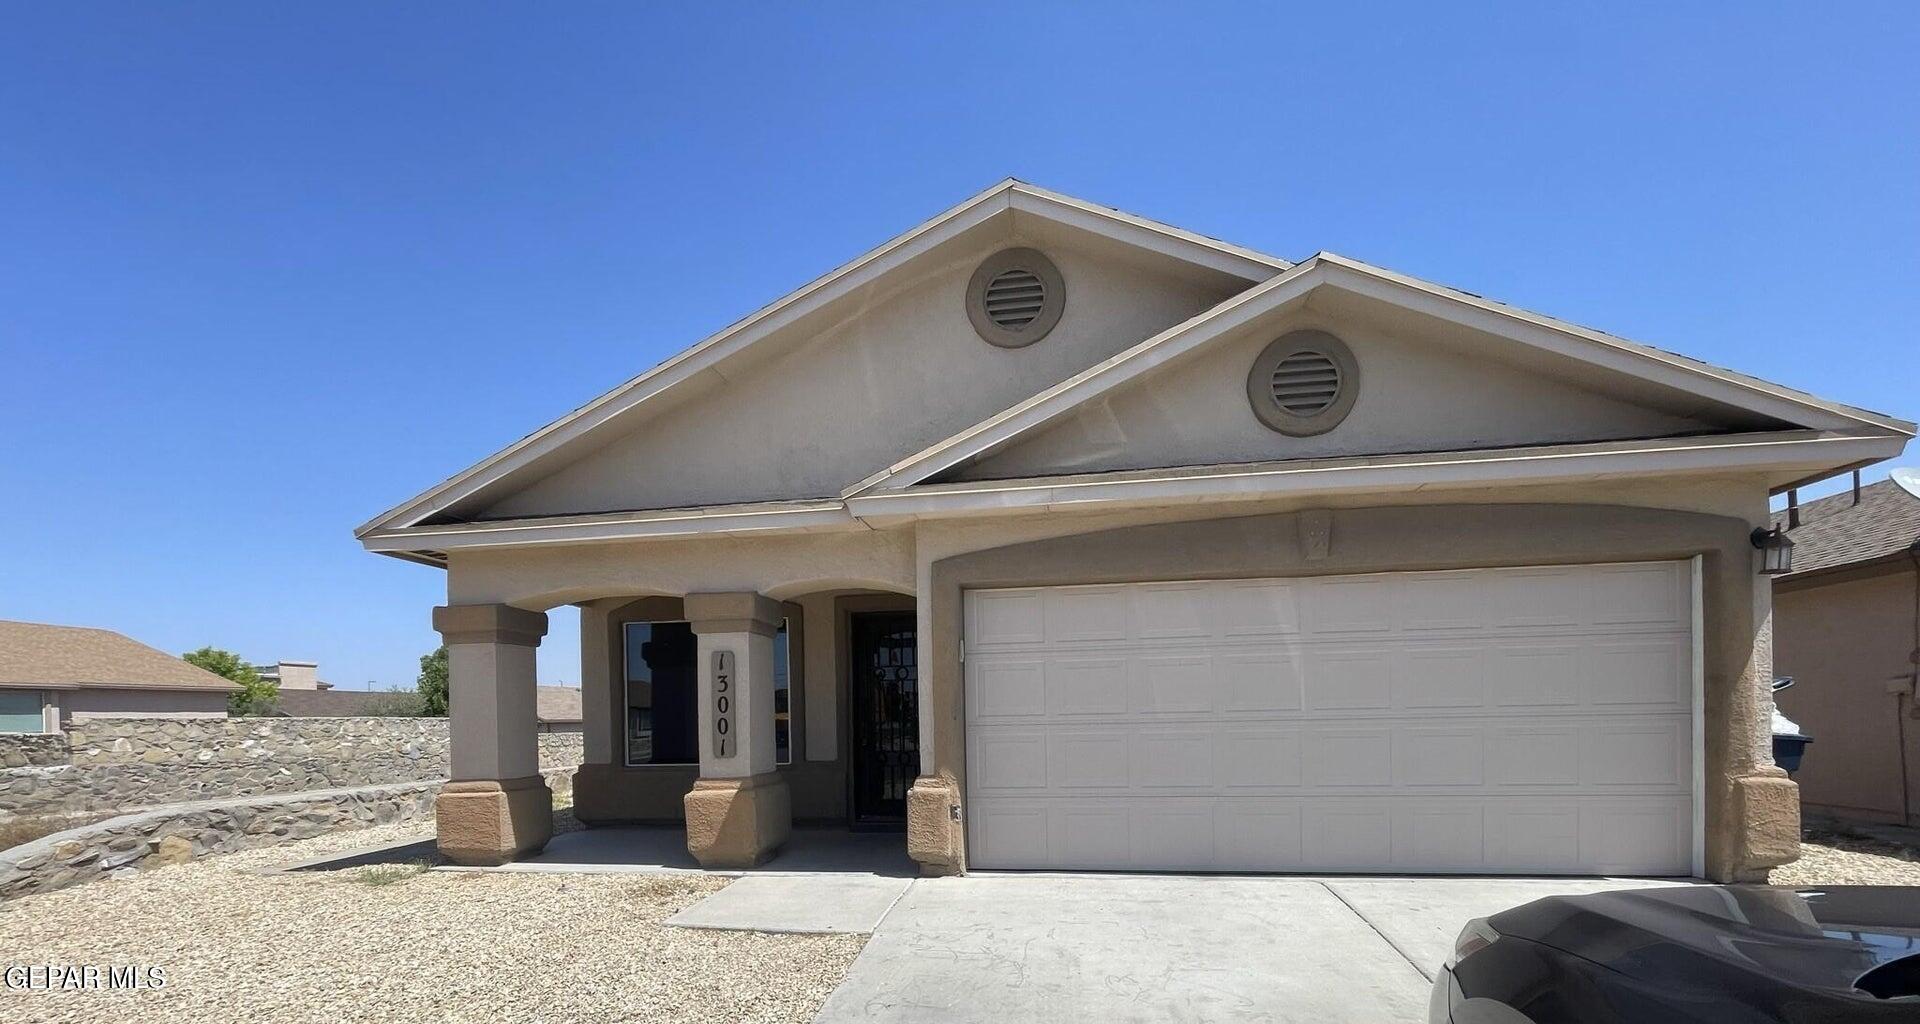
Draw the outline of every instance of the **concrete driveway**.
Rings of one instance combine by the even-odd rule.
[[[1188,877],[1111,875],[975,875],[915,882],[886,915],[846,979],[824,1005],[816,1024],[882,1021],[916,1024],[1192,1021],[1279,1022],[1422,1022],[1431,979],[1465,921],[1545,896],[1672,883],[1632,880],[1416,879]]]

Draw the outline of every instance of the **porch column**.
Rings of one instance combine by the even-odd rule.
[[[500,864],[542,849],[552,834],[552,796],[538,769],[535,650],[547,629],[547,615],[499,604],[436,606],[432,622],[449,648],[450,781],[442,787],[435,803],[438,848],[450,859],[460,864]]]
[[[684,799],[688,850],[705,867],[749,867],[766,861],[787,840],[792,825],[788,786],[776,769],[774,689],[774,636],[783,615],[780,603],[754,592],[688,594],[684,611],[697,638],[698,710],[700,777]]]

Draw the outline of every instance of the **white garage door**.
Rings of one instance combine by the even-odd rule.
[[[979,868],[1412,872],[1688,874],[1692,871],[1694,754],[1691,566],[1683,561],[1308,578],[980,590],[967,593],[965,639],[969,862]]]

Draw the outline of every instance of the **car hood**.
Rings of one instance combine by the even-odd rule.
[[[1915,985],[1898,979],[1920,965],[1920,888],[1856,886],[1793,889],[1764,886],[1718,886],[1700,885],[1637,890],[1544,899],[1494,916],[1488,921],[1498,933],[1537,942],[1636,977],[1686,988],[1719,984],[1725,972],[1738,972],[1745,980],[1875,999],[1855,986],[1869,971],[1887,965],[1876,977],[1893,979],[1880,994],[1920,999]]]

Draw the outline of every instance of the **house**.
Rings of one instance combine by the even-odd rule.
[[[577,687],[541,685],[536,688],[536,719],[538,730],[544,733],[577,733],[583,731],[583,701],[581,688]]]
[[[74,721],[95,717],[226,717],[229,695],[238,689],[236,684],[174,656],[105,629],[0,620],[0,732],[55,732]]]
[[[317,679],[317,662],[282,660],[270,665],[258,665],[252,666],[263,680],[273,683],[280,692],[298,690],[302,691],[327,690],[332,689],[332,684]]]
[[[1781,711],[1814,740],[1796,776],[1806,810],[1852,819],[1908,824],[1920,819],[1920,703],[1916,702],[1916,675],[1920,667],[1920,473],[1896,469],[1893,478],[1795,506],[1775,518],[1793,542],[1792,572],[1773,579],[1775,673],[1795,679],[1794,685],[1777,696]]]
[[[542,847],[552,825],[535,755],[535,659],[551,607],[580,608],[583,682],[585,762],[574,780],[582,821],[684,823],[689,850],[706,866],[755,864],[777,851],[795,821],[895,829],[927,873],[993,868],[1698,875],[1751,880],[1798,854],[1796,790],[1769,752],[1769,604],[1762,557],[1770,493],[1900,453],[1915,426],[1329,253],[1288,261],[1009,180],[857,258],[367,523],[356,534],[368,550],[443,569],[449,600],[433,617],[451,650],[453,775],[436,803],[440,847],[457,862],[500,862]]]

